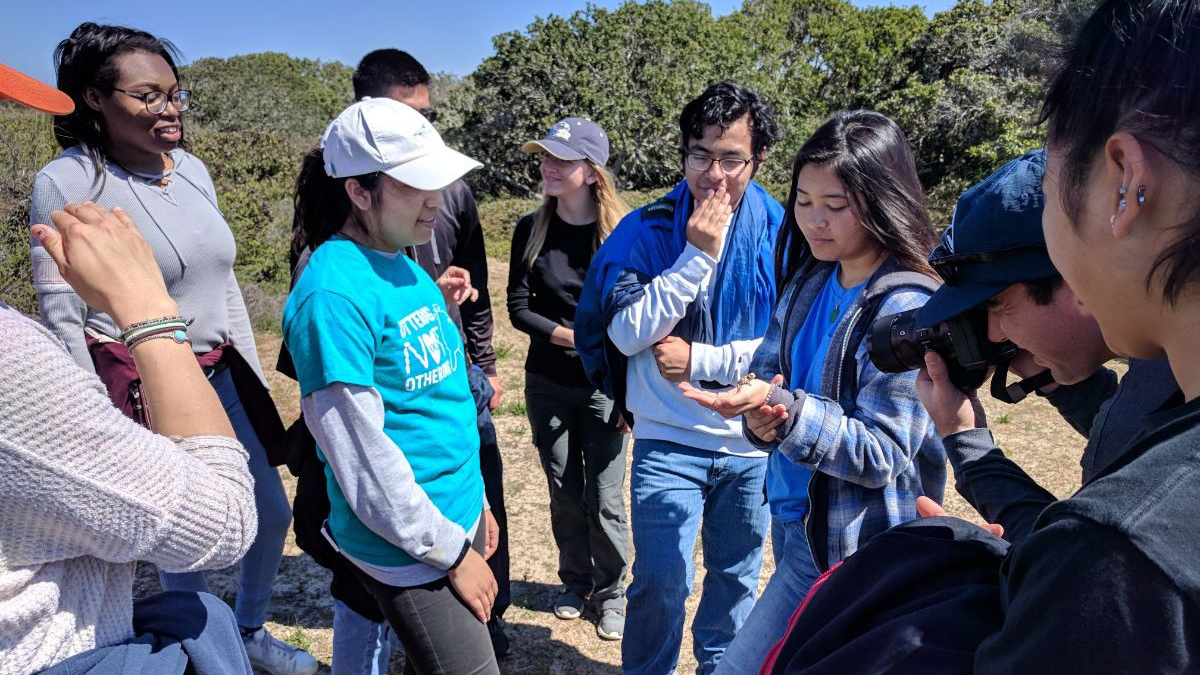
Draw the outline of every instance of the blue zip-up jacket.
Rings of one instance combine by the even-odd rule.
[[[922,306],[939,284],[925,275],[903,270],[889,257],[870,278],[865,288],[843,315],[832,340],[819,392],[790,391],[775,385],[766,402],[786,405],[789,412],[774,442],[764,443],[747,430],[744,435],[755,445],[780,451],[791,461],[813,468],[806,526],[816,565],[822,570],[853,553],[873,535],[916,517],[915,499],[923,494],[941,503],[946,477],[946,453],[918,396],[915,371],[898,374],[882,373],[868,358],[865,337],[872,319]],[[763,342],[756,351],[750,369],[759,379],[770,380],[776,373],[791,381],[790,349],[816,296],[835,265],[814,260],[792,275],[781,293]]]

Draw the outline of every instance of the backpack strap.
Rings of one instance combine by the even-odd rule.
[[[845,408],[845,401],[853,402],[857,398],[858,388],[857,365],[856,357],[858,346],[868,334],[872,325],[877,318],[882,304],[892,293],[905,290],[924,291],[931,294],[940,287],[941,282],[919,273],[905,270],[901,270],[883,274],[869,289],[869,294],[864,296],[862,312],[851,336],[852,349],[847,349],[847,359],[849,367],[843,368],[840,390],[842,392],[840,404]]]
[[[660,220],[673,221],[676,201],[668,196],[665,196],[643,207],[642,216],[642,221],[653,220]]]

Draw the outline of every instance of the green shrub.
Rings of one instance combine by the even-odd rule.
[[[50,118],[11,103],[0,103],[0,300],[27,314],[37,314],[37,305],[32,286],[32,274],[29,257],[29,243],[28,224],[31,193],[35,174],[58,153],[58,149],[53,137]]]

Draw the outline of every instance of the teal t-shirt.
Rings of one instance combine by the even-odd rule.
[[[863,290],[866,282],[845,290],[837,280],[841,266],[837,266],[817,295],[791,348],[791,379],[788,385],[792,390],[801,389],[806,392],[819,393],[826,359],[833,336],[846,310]],[[808,484],[813,473],[810,468],[793,463],[779,452],[774,452],[769,459],[766,479],[768,500],[772,515],[781,522],[794,522],[803,518],[807,510],[808,500]]]
[[[417,482],[443,515],[469,531],[480,516],[483,503],[483,487],[479,465],[479,442],[474,401],[469,389],[463,344],[456,325],[448,315],[441,292],[425,272],[404,255],[389,256],[338,236],[317,247],[286,303],[283,318],[284,338],[294,360],[302,397],[338,382],[376,388],[385,407],[385,432],[410,463]],[[353,514],[320,448],[331,506],[329,527],[340,548],[353,557],[371,564],[396,568],[419,562],[372,531]]]

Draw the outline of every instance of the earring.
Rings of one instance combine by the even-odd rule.
[[[1146,186],[1143,185],[1138,187],[1136,199],[1139,205],[1143,205],[1146,200]]]

